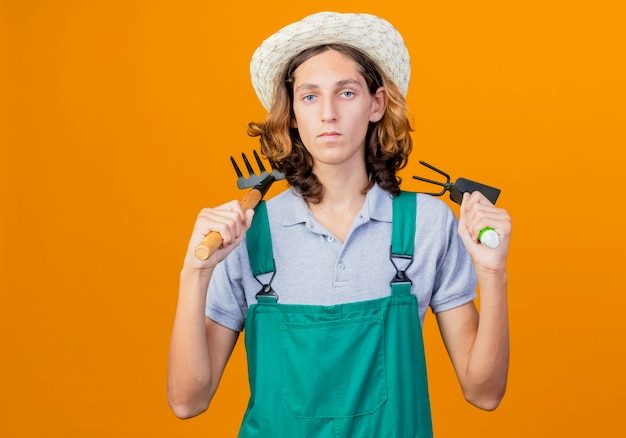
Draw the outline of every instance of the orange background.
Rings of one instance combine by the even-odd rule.
[[[432,314],[426,316],[425,329],[434,429],[438,437],[617,436],[621,431],[625,367],[622,268],[624,236],[623,182],[626,110],[624,11],[617,1],[434,2],[360,1],[273,2],[143,1],[12,1],[0,2],[1,181],[0,436],[153,437],[235,437],[249,395],[242,335],[227,367],[221,385],[207,413],[185,421],[176,418],[165,401],[167,354],[177,298],[178,274],[198,210],[240,197],[228,157],[257,146],[246,134],[247,123],[265,116],[249,81],[249,58],[258,44],[277,29],[308,14],[323,10],[373,12],[391,21],[405,37],[413,61],[408,99],[416,144],[408,168],[403,171],[405,189],[419,189],[412,174],[430,175],[417,161],[423,159],[459,177],[464,176],[503,189],[497,205],[509,210],[513,224],[509,269],[511,361],[507,394],[496,412],[483,412],[464,401]],[[285,185],[273,187],[270,197]]]

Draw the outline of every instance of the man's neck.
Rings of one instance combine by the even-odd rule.
[[[328,214],[359,211],[362,206],[366,195],[362,194],[363,189],[368,185],[369,180],[363,162],[363,166],[357,169],[338,169],[337,166],[320,166],[314,170],[315,174],[324,187],[323,198],[320,204],[308,204],[313,210],[323,212]]]

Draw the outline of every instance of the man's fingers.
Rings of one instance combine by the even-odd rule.
[[[238,217],[234,217],[231,215],[226,215],[221,212],[210,211],[210,212],[205,211],[201,213],[198,219],[200,221],[204,224],[203,228],[218,232],[221,234],[223,241],[225,247],[234,241],[236,237],[242,234],[242,224],[239,222]]]

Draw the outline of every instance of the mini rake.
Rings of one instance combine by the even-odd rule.
[[[243,210],[254,209],[262,199],[274,181],[285,179],[285,175],[274,169],[268,172],[262,162],[255,149],[253,151],[254,157],[260,171],[258,175],[254,170],[248,159],[244,153],[241,154],[248,176],[244,177],[234,158],[230,157],[231,162],[237,175],[237,187],[242,190],[253,186],[239,202]],[[221,234],[216,231],[211,231],[200,243],[195,249],[194,253],[199,260],[206,260],[217,249],[222,245],[223,240]],[[270,165],[274,166],[270,159]]]

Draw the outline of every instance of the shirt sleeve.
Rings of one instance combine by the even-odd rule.
[[[238,254],[243,242],[234,250],[221,262],[215,268],[208,286],[205,310],[205,316],[221,325],[236,331],[242,332],[244,326],[245,320],[243,309],[246,305],[245,293],[243,285],[241,266],[240,260]]]
[[[454,308],[466,303],[476,298],[476,292],[477,278],[471,258],[464,245],[458,233],[458,220],[448,205],[441,201],[442,207],[442,251],[438,261],[437,270],[430,303],[431,310],[436,313]]]

